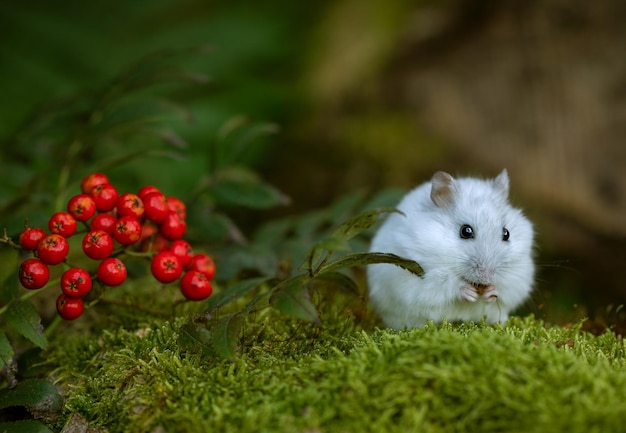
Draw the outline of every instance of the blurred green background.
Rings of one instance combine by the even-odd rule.
[[[159,50],[177,50],[206,46],[208,55],[188,56],[177,62],[177,66],[208,77],[209,82],[202,86],[182,86],[169,92],[192,116],[191,122],[175,123],[176,131],[191,145],[191,152],[206,145],[219,126],[234,116],[244,115],[254,119],[282,123],[288,120],[297,106],[297,88],[293,85],[301,65],[301,52],[307,29],[302,23],[314,20],[315,10],[286,2],[267,2],[262,8],[251,2],[234,2],[166,1],[127,3],[96,2],[89,4],[69,1],[53,4],[41,1],[3,6],[0,23],[2,37],[0,83],[2,94],[0,136],[6,141],[37,107],[64,98],[71,97],[106,87],[115,76],[142,57]],[[259,152],[253,156],[261,160],[265,152]]]
[[[184,199],[194,199],[206,175],[227,164],[248,167],[291,198],[289,207],[281,195],[282,207],[231,211],[248,236],[261,221],[327,206],[345,193],[369,195],[388,187],[408,189],[440,169],[456,173],[492,176],[507,166],[512,182],[513,201],[527,210],[538,231],[539,288],[530,309],[556,303],[570,311],[575,304],[589,305],[581,314],[626,301],[619,265],[624,263],[626,190],[621,172],[625,160],[619,114],[624,108],[623,20],[626,8],[616,0],[595,7],[552,0],[536,1],[370,1],[347,0],[307,3],[284,1],[139,1],[131,2],[28,1],[0,6],[0,174],[0,225],[17,234],[25,216],[40,226],[87,172],[102,168],[125,190],[150,182]],[[114,160],[134,151],[146,154],[122,164]],[[211,228],[207,222],[195,234]],[[206,215],[199,211],[196,223]]]
[[[114,166],[107,171],[122,187],[133,191],[138,184],[156,183],[166,192],[183,196],[197,185],[198,181],[219,158],[212,146],[226,130],[244,127],[273,131],[296,118],[300,101],[298,80],[304,59],[306,40],[322,8],[277,1],[267,2],[261,8],[254,2],[157,1],[128,4],[36,1],[2,6],[0,17],[1,46],[0,51],[0,84],[3,97],[0,107],[0,128],[2,184],[0,188],[0,220],[13,233],[22,226],[24,215],[28,214],[32,224],[44,224],[55,203],[51,201],[55,194],[36,196],[43,189],[54,193],[63,162],[71,157],[74,137],[84,142],[69,175],[73,182],[105,162],[135,149],[139,152],[159,148],[162,140],[170,143],[165,151],[176,150],[179,159],[147,156]],[[236,152],[237,163],[257,168],[264,166],[281,146],[281,137],[270,141],[257,137],[254,144]],[[160,137],[141,137],[141,132],[152,127]],[[152,79],[164,83],[140,88]],[[219,152],[229,154],[227,140]],[[103,111],[104,122],[93,121]],[[44,172],[43,179],[33,180],[36,175]]]
[[[159,49],[178,49],[202,45],[214,47],[211,55],[185,64],[198,72],[211,76],[212,85],[202,90],[187,91],[182,97],[192,106],[198,118],[197,135],[200,124],[207,130],[222,118],[241,112],[275,121],[283,120],[290,111],[285,105],[297,99],[292,85],[301,65],[304,39],[320,8],[280,1],[268,1],[260,8],[255,2],[149,1],[127,3],[63,1],[53,4],[41,0],[3,6],[0,17],[2,37],[2,87],[3,95],[1,137],[8,136],[36,105],[101,86],[138,58]]]

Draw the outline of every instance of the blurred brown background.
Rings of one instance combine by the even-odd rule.
[[[626,3],[618,1],[592,2],[556,0],[405,2],[343,0],[330,5],[316,28],[310,66],[302,80],[307,91],[308,113],[287,127],[292,143],[279,161],[298,168],[298,176],[308,181],[293,182],[294,172],[278,169],[272,178],[293,196],[321,203],[341,192],[357,189],[373,190],[388,186],[409,187],[427,180],[435,170],[444,169],[453,173],[493,176],[506,166],[511,177],[513,202],[523,207],[536,225],[540,273],[535,308],[557,296],[560,304],[574,306],[581,298],[591,311],[626,302],[623,268],[626,264],[626,145],[623,141],[626,124]]]

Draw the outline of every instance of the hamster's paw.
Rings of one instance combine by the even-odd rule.
[[[488,302],[492,302],[498,299],[498,295],[497,291],[494,286],[491,286],[491,285],[486,288],[482,294],[482,298]]]
[[[470,284],[466,284],[461,287],[460,295],[462,300],[470,302],[474,302],[478,300],[479,296],[479,295],[474,287]]]

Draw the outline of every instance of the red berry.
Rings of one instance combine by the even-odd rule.
[[[140,251],[147,252],[145,251],[159,252],[167,250],[169,247],[169,242],[166,238],[161,235],[157,233],[157,234],[145,239],[141,242]]]
[[[123,216],[118,219],[113,232],[113,236],[116,241],[123,245],[130,245],[135,243],[140,240],[142,229],[140,222],[134,216]]]
[[[114,247],[114,242],[112,237],[106,232],[102,230],[92,230],[85,235],[82,242],[82,248],[85,254],[92,259],[96,260],[100,260],[110,256],[112,254]]]
[[[69,245],[67,241],[63,236],[56,234],[52,234],[43,238],[38,245],[37,250],[37,255],[46,265],[55,265],[62,262],[67,256],[69,252]]]
[[[77,318],[82,314],[84,310],[84,306],[83,301],[79,298],[68,297],[67,295],[61,294],[57,299],[56,303],[56,307],[59,314],[64,320],[73,320]]]
[[[185,221],[179,215],[179,214],[171,210],[167,215],[166,219],[159,224],[159,230],[162,235],[168,239],[172,240],[179,239],[183,237],[186,231],[187,225]]]
[[[48,226],[51,233],[58,234],[66,238],[70,237],[75,233],[77,228],[77,224],[76,220],[70,213],[66,212],[57,212],[49,219]]]
[[[169,210],[175,212],[184,220],[186,219],[186,207],[184,203],[179,199],[175,197],[167,197],[167,202]]]
[[[108,183],[104,183],[96,186],[91,193],[93,199],[99,212],[106,212],[111,211],[115,207],[119,194],[116,188],[112,185]]]
[[[152,193],[145,194],[142,198],[144,205],[145,210],[144,214],[146,218],[155,223],[159,223],[165,220],[168,214],[169,210],[165,195],[160,192],[150,192]]]
[[[34,228],[26,227],[20,234],[19,238],[19,242],[21,247],[27,250],[36,250],[39,243],[47,234],[43,229],[39,228]]]
[[[102,230],[112,235],[114,229],[117,222],[117,218],[112,215],[108,214],[98,214],[92,219],[90,226],[91,230]]]
[[[74,298],[82,298],[91,290],[92,282],[90,275],[86,270],[79,268],[71,268],[63,273],[61,280],[61,289],[66,296]]]
[[[201,253],[193,256],[190,263],[187,268],[189,270],[196,270],[204,274],[207,278],[212,279],[215,275],[216,270],[214,261],[213,261],[212,257],[206,254]]]
[[[100,263],[97,270],[97,277],[102,283],[108,286],[119,286],[124,282],[127,276],[127,271],[126,267],[122,261],[116,258],[107,258]]]
[[[156,280],[162,283],[169,283],[178,279],[182,273],[183,268],[179,259],[175,254],[170,251],[162,251],[153,257],[151,264],[151,271]]]
[[[180,288],[183,295],[189,300],[198,301],[208,298],[212,293],[212,286],[210,280],[203,273],[193,270],[192,270],[185,273],[180,282]]]
[[[48,282],[50,274],[49,269],[45,263],[38,259],[34,258],[26,259],[20,266],[19,273],[19,280],[22,286],[32,290],[44,287]]]
[[[158,228],[152,224],[148,223],[144,223],[142,226],[142,230],[141,239],[142,241],[157,233],[158,232]]]
[[[179,257],[179,258],[184,269],[190,264],[193,255],[193,251],[191,246],[188,242],[184,240],[179,239],[173,241],[170,246],[169,250]]]
[[[160,252],[169,248],[169,241],[162,236],[158,232],[158,228],[152,224],[148,223],[143,223],[142,228],[141,241],[140,250],[146,252],[150,247],[150,251]]]
[[[82,179],[81,184],[81,192],[87,194],[91,193],[94,188],[98,185],[102,184],[109,183],[107,176],[101,173],[94,173],[89,175]]]
[[[85,194],[79,194],[69,199],[67,206],[68,211],[76,220],[81,221],[87,221],[95,214],[96,210],[96,205],[94,200],[91,195]]]
[[[138,196],[143,200],[146,195],[152,193],[156,192],[160,192],[160,191],[157,187],[150,185],[148,185],[141,188],[138,193]]]
[[[116,203],[117,210],[118,216],[133,216],[138,219],[143,215],[144,211],[144,206],[142,200],[136,195],[132,193],[126,193],[119,196]]]

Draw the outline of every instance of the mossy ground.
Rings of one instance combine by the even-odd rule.
[[[95,336],[66,338],[49,356],[58,367],[55,374],[66,397],[66,412],[58,424],[66,422],[73,413],[79,413],[93,427],[101,426],[108,432],[368,432],[412,431],[427,432],[617,432],[626,430],[626,350],[623,340],[608,331],[597,337],[573,327],[548,327],[531,317],[511,320],[505,327],[474,324],[430,326],[406,331],[367,329],[351,326],[351,319],[345,318],[317,327],[269,311],[244,328],[239,355],[233,362],[213,356],[180,343],[187,319],[159,322],[140,329],[107,331]]]

